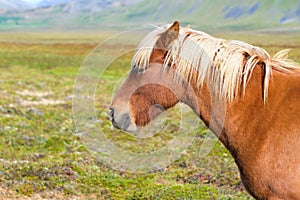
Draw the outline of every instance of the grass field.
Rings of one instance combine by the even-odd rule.
[[[220,143],[216,144],[212,152],[204,158],[197,158],[197,151],[208,131],[203,125],[199,127],[195,140],[188,150],[177,160],[162,170],[145,174],[135,174],[114,170],[93,157],[76,134],[76,128],[73,121],[72,104],[72,98],[74,83],[77,73],[86,56],[104,39],[110,35],[106,33],[97,33],[91,32],[77,33],[18,33],[0,33],[0,179],[0,199],[44,199],[192,199],[252,199],[244,190],[240,181],[237,168],[230,154]],[[244,34],[218,35],[224,38],[231,39],[240,39],[265,48],[272,54],[281,49],[292,48],[291,58],[300,63],[300,39],[299,34]],[[96,92],[96,107],[102,128],[108,133],[108,137],[122,147],[130,149],[135,144],[131,137],[112,130],[105,114],[107,105],[112,100],[108,98],[111,88]],[[130,55],[126,55],[112,63],[117,71],[106,76],[106,80],[115,81],[130,68]],[[115,49],[129,45],[127,40],[108,47],[106,56],[112,55]],[[163,134],[154,141],[150,140],[148,146],[157,145],[166,138]]]

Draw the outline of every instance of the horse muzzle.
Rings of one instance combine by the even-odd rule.
[[[130,113],[118,114],[114,108],[110,107],[108,111],[108,117],[112,124],[115,128],[129,132],[135,132],[137,129],[136,125],[133,123],[129,114]]]

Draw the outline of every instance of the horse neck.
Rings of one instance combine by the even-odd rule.
[[[213,132],[225,146],[226,148],[230,150],[234,157],[238,158],[237,152],[246,152],[256,141],[259,149],[260,142],[264,139],[265,135],[263,133],[258,136],[257,137],[255,129],[258,127],[268,128],[268,123],[263,121],[268,113],[268,108],[272,107],[272,102],[268,103],[268,107],[264,104],[263,95],[263,72],[260,66],[257,66],[254,70],[250,80],[249,81],[244,95],[236,98],[231,102],[219,100],[214,100],[212,93],[207,85],[204,83],[200,90],[195,87],[195,98],[189,97],[186,102]]]
[[[204,84],[200,90],[195,88],[196,94],[194,99],[190,96],[186,102],[214,133],[231,153],[237,162],[239,166],[244,165],[256,159],[260,152],[264,151],[265,144],[271,142],[280,135],[280,137],[287,133],[298,134],[299,130],[300,116],[299,117],[300,110],[298,104],[300,97],[300,69],[294,73],[286,74],[272,69],[272,76],[269,85],[267,98],[265,103],[263,97],[263,81],[264,73],[261,66],[256,66],[246,87],[245,94],[234,98],[233,102],[227,103],[220,101],[213,102],[212,94],[208,87]],[[284,123],[288,123],[290,127],[286,127]],[[274,120],[277,122],[275,127]],[[289,121],[293,118],[293,122]]]

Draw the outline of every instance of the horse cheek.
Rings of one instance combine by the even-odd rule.
[[[151,101],[145,96],[141,94],[133,94],[130,99],[129,102],[129,112],[132,119],[137,126],[143,126],[147,125],[150,121],[149,110],[151,106]]]

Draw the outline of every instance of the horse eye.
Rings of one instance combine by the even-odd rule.
[[[137,68],[136,71],[138,73],[143,73],[149,68],[145,67],[140,67],[142,68]]]

